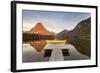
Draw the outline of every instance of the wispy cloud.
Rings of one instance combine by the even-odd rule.
[[[47,30],[48,28],[49,31],[53,31],[57,33],[65,29],[70,30],[72,30],[78,23],[79,22],[82,20],[86,19],[91,16],[90,13],[85,13],[71,12],[62,12],[48,11],[42,11],[28,10],[23,10],[23,30],[28,30],[36,25],[37,22],[39,22],[43,23]]]

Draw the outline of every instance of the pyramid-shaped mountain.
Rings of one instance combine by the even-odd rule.
[[[48,31],[43,25],[43,24],[39,22],[39,23],[36,24],[35,27],[31,28],[31,30],[27,32],[30,34],[34,34],[45,35],[54,35],[56,33]]]

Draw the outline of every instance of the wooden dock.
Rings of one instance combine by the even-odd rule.
[[[44,48],[47,49],[52,49],[51,57],[50,57],[49,61],[64,61],[64,57],[62,51],[62,49],[68,49],[69,55],[70,56],[65,56],[65,60],[76,60],[80,59],[78,60],[83,59],[89,59],[89,57],[85,55],[82,54],[78,51],[77,50],[73,45],[69,44],[68,45],[62,44],[49,44]]]

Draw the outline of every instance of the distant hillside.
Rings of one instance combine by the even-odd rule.
[[[72,36],[77,36],[85,34],[85,36],[89,34],[90,34],[90,26],[91,18],[89,18],[85,20],[79,22],[77,26],[71,31],[70,30],[68,35],[71,37]]]
[[[56,35],[56,39],[66,40],[67,36],[68,30],[64,30],[62,31],[57,34]]]
[[[91,55],[91,46],[90,48],[91,44],[91,40],[89,39],[91,39],[90,34],[91,36],[91,18],[89,18],[81,21],[80,21],[74,29],[65,33],[64,31],[64,34],[62,30],[62,32],[58,33],[56,39],[65,39],[68,41],[66,42],[72,44],[78,49],[76,50],[80,50],[78,51],[90,57]]]

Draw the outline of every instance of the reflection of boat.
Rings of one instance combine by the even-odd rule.
[[[46,40],[48,44],[64,44],[66,41],[67,40]]]

